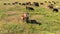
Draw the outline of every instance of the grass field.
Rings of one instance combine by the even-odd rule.
[[[36,10],[32,11],[30,11],[25,9],[25,6],[17,5],[3,5],[3,3],[8,2],[6,3],[11,3],[16,1],[21,2],[28,2],[28,1],[32,2],[37,1],[37,2],[41,2],[45,1],[45,0],[41,1],[43,0],[0,0],[0,34],[60,34],[60,11],[56,13],[57,12],[52,12],[52,10],[47,8],[44,6],[37,7],[33,6],[30,7],[32,7]],[[24,12],[29,12],[30,16],[30,19],[33,19],[37,20],[40,24],[41,22],[41,25],[35,24],[29,24],[31,23],[28,24],[24,22],[22,22],[20,18],[21,16]],[[60,7],[60,3],[58,3],[58,4],[55,5],[59,5]],[[60,2],[60,0],[56,0],[54,1],[59,1]],[[53,1],[51,0],[46,0],[48,1]],[[48,5],[50,3],[45,4]]]

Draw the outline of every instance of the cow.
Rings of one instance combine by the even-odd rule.
[[[39,3],[37,2],[33,2],[34,7],[35,6],[39,6]]]
[[[34,10],[34,8],[26,6],[26,9],[29,10]]]
[[[58,12],[59,10],[57,8],[53,8],[53,12]]]
[[[54,7],[54,6],[55,5],[51,4],[47,6],[51,9],[55,8]]]
[[[24,13],[21,17],[22,20],[26,22],[29,22],[29,13]]]
[[[4,5],[7,5],[7,3],[4,3]]]

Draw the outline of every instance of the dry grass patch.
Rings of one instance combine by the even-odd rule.
[[[16,23],[21,22],[21,18],[20,20],[21,15],[25,12],[15,11],[10,11],[3,13],[7,16],[3,16],[1,19],[1,21],[6,22],[15,22]]]

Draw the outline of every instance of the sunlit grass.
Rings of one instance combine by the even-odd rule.
[[[11,3],[17,1],[22,2],[26,2],[27,0],[23,0],[25,1],[21,0],[22,1],[18,0],[7,0],[3,1],[5,0],[0,0],[0,7],[1,5],[0,10],[0,34],[56,34],[60,33],[60,12],[56,13],[51,10],[40,6],[41,7],[30,6],[34,8],[34,11],[27,10],[26,11],[25,6],[15,5],[9,5],[11,6],[8,5],[4,6],[3,3],[6,2],[10,2]],[[29,12],[30,16],[29,14],[30,18],[30,19],[34,19],[38,21],[38,22],[42,24],[43,25],[33,24],[28,23],[30,24],[28,24],[24,22],[22,22],[20,18],[21,16],[24,12]],[[41,2],[39,1],[43,2],[44,1],[38,0],[40,1],[37,0],[35,1]],[[29,1],[35,2],[34,1],[34,0],[28,0]],[[12,19],[13,17],[14,19],[15,20]],[[47,2],[47,4],[48,4],[48,3]],[[10,12],[10,13],[9,14],[9,12]],[[11,21],[8,21],[9,20]]]

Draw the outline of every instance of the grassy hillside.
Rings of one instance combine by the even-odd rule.
[[[60,11],[56,13],[57,12],[54,12],[50,9],[49,9],[44,6],[37,7],[33,6],[30,7],[32,7],[36,10],[32,11],[30,11],[25,9],[25,6],[17,5],[11,5],[13,4],[9,5],[4,5],[2,4],[6,2],[7,3],[12,3],[16,1],[23,2],[28,2],[29,1],[34,2],[35,1],[40,2],[44,2],[46,0],[41,1],[43,0],[0,0],[0,34],[60,34]],[[21,15],[25,12],[29,12],[30,18],[30,19],[34,19],[37,20],[40,24],[41,22],[41,25],[35,24],[29,24],[31,23],[27,24],[26,22],[21,21],[20,16],[21,18]],[[55,4],[60,6],[60,3],[59,3]],[[60,2],[60,0],[56,0],[54,1],[59,1]],[[47,1],[51,1],[53,0],[49,0]],[[50,3],[45,4],[48,5]]]

